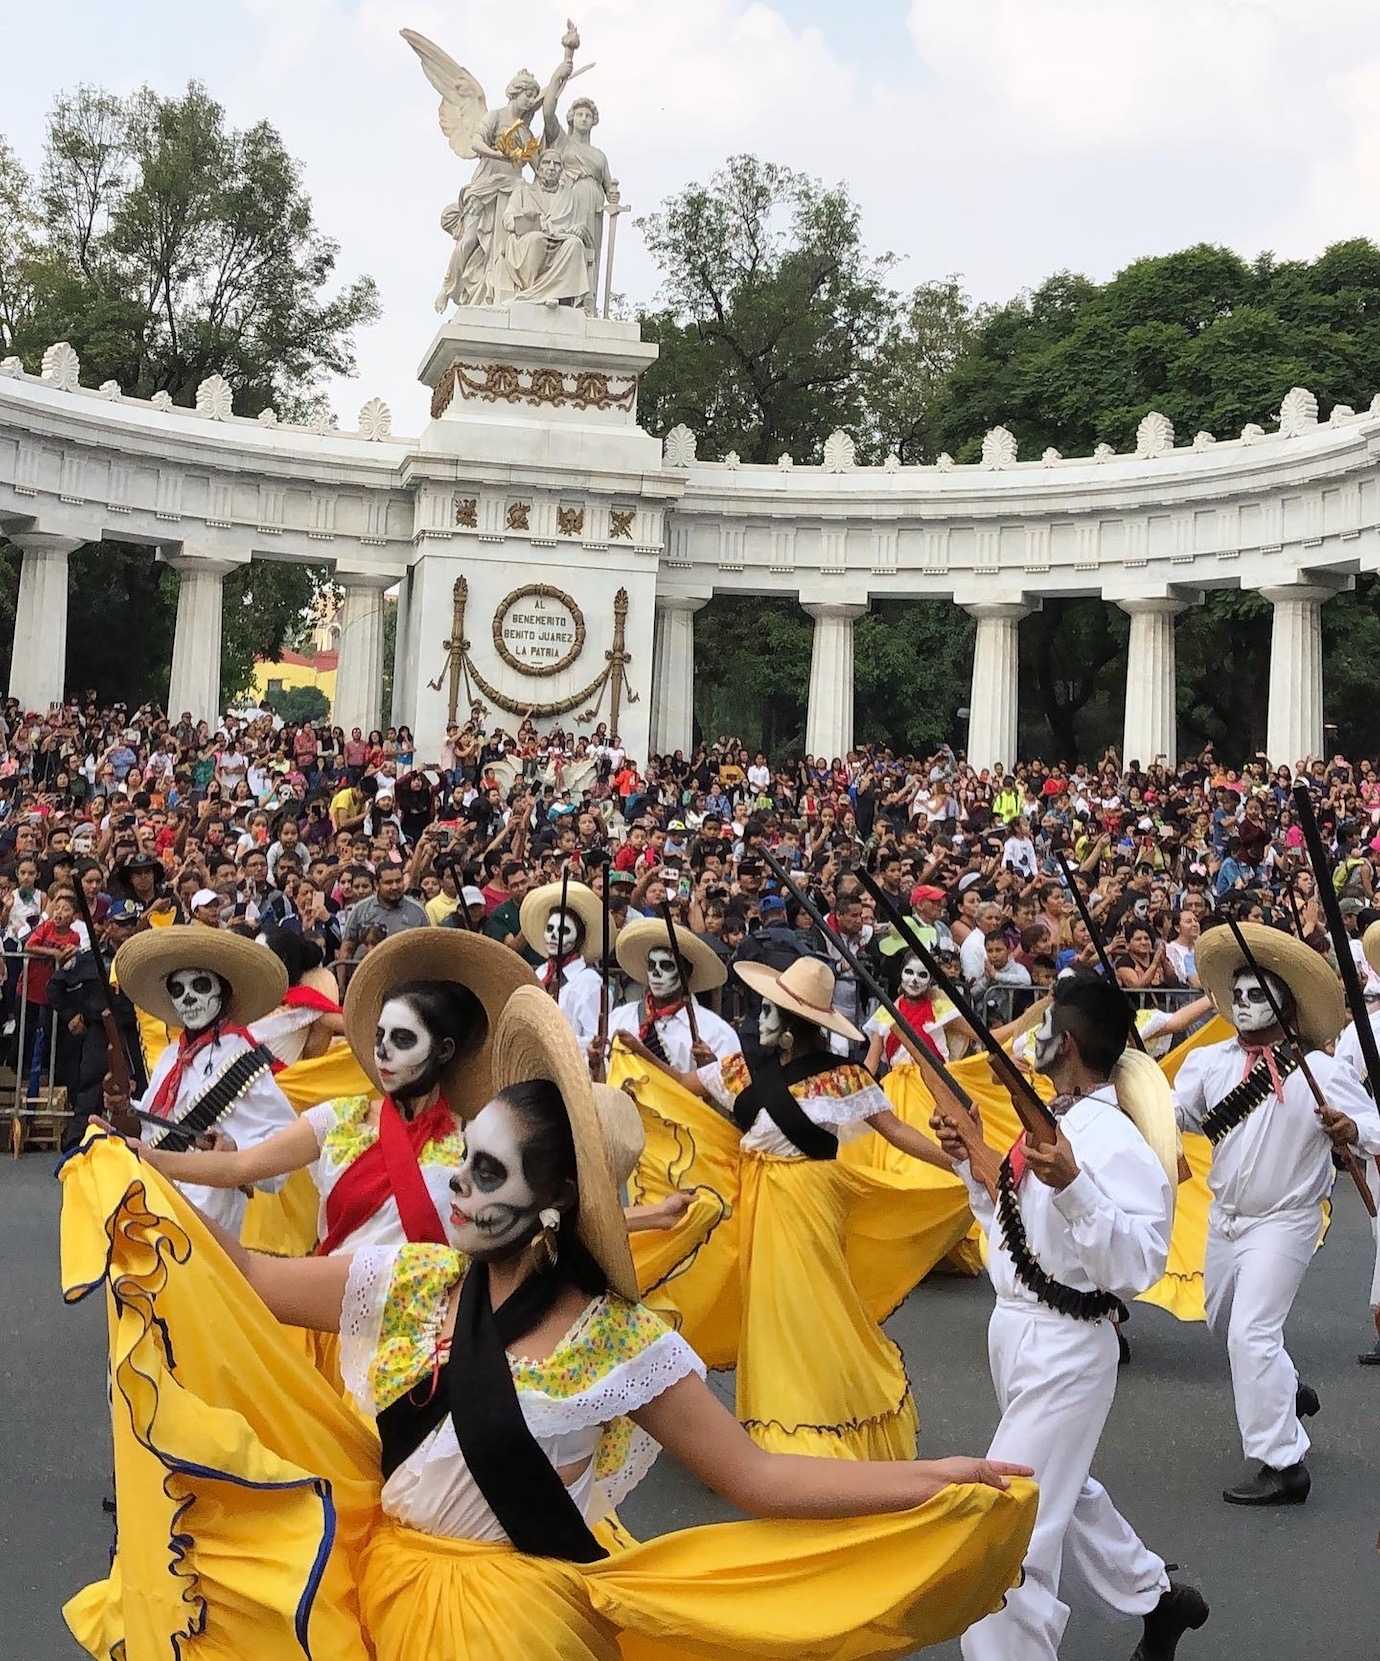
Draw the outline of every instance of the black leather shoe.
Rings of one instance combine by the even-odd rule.
[[[1300,1462],[1287,1468],[1277,1469],[1262,1464],[1256,1474],[1223,1491],[1223,1499],[1228,1503],[1247,1506],[1260,1506],[1302,1504],[1307,1500],[1312,1481],[1305,1465]]]
[[[1372,1350],[1358,1355],[1357,1360],[1360,1365],[1375,1365],[1380,1366],[1380,1339],[1378,1339],[1375,1346]]]
[[[1317,1392],[1312,1386],[1300,1383],[1296,1391],[1296,1416],[1301,1419],[1315,1416],[1320,1410],[1320,1402]]]
[[[1209,1617],[1209,1606],[1197,1588],[1171,1581],[1169,1589],[1162,1594],[1154,1610],[1144,1617],[1144,1633],[1130,1661],[1173,1661],[1179,1641],[1185,1632],[1201,1628]]]

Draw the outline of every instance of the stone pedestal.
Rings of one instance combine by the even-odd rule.
[[[1273,607],[1266,750],[1273,764],[1294,767],[1306,757],[1323,755],[1321,606],[1336,591],[1328,585],[1300,583],[1260,590]]]
[[[61,702],[64,694],[67,635],[69,554],[82,543],[79,539],[57,535],[29,532],[9,534],[9,540],[24,551],[16,609],[9,691],[25,711],[46,713],[51,705]]]
[[[432,392],[432,419],[407,467],[416,502],[414,552],[405,629],[407,670],[394,713],[413,728],[421,760],[437,760],[452,700],[451,640],[463,658],[455,680],[456,718],[464,723],[472,698],[486,705],[486,724],[514,731],[529,710],[542,731],[558,727],[576,736],[616,726],[630,756],[645,764],[651,740],[653,636],[657,577],[665,536],[665,507],[684,487],[679,477],[662,474],[660,442],[637,426],[636,400],[640,376],[657,356],[634,324],[595,319],[573,309],[515,302],[509,306],[457,308],[438,331],[419,373]],[[455,640],[456,600],[462,602],[462,629]]]
[[[214,725],[222,711],[220,693],[224,577],[236,568],[236,562],[185,554],[161,557],[178,572],[178,603],[167,708],[170,718],[176,721],[184,712]]]
[[[357,725],[365,735],[381,724],[382,683],[384,659],[385,578],[366,579],[339,571],[336,578],[343,590],[339,652],[331,722],[344,728],[347,735]]]
[[[1016,761],[1018,729],[1019,623],[1034,608],[1023,603],[980,603],[964,606],[977,622],[971,690],[967,757],[974,769],[990,768],[999,762],[1009,769]]]
[[[650,746],[653,754],[671,754],[680,749],[688,755],[693,746],[694,646],[694,616],[708,601],[708,596],[657,593],[653,657],[653,681]]]
[[[805,736],[806,754],[828,760],[844,756],[853,744],[854,710],[854,671],[853,626],[856,619],[868,610],[866,604],[806,601],[802,606],[814,619],[814,626]]]
[[[1173,596],[1119,600],[1118,605],[1132,618],[1128,645],[1122,758],[1127,765],[1135,759],[1148,768],[1161,756],[1172,768],[1176,763],[1176,674],[1174,618],[1187,602]]]

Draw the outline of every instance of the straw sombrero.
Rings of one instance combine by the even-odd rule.
[[[1362,948],[1367,963],[1376,974],[1380,975],[1380,920],[1369,925],[1362,937]]]
[[[620,1197],[613,1149],[589,1074],[588,1066],[571,1029],[552,1000],[534,985],[515,990],[498,1020],[492,1043],[493,1094],[515,1084],[544,1079],[556,1084],[565,1103],[575,1149],[579,1198],[579,1238],[606,1275],[613,1292],[633,1303],[639,1294]],[[612,1114],[612,1103],[605,1103],[604,1113]]]
[[[179,1028],[183,1025],[165,984],[167,976],[176,971],[206,969],[223,978],[231,991],[221,1019],[235,1025],[246,1025],[265,1016],[280,1003],[287,990],[288,975],[281,961],[266,947],[234,933],[211,929],[199,924],[174,924],[135,935],[118,949],[112,966],[117,984],[136,1006],[170,1027]]]
[[[582,922],[584,936],[580,951],[587,962],[597,962],[601,959],[602,909],[600,898],[585,883],[571,882],[567,885],[566,904],[567,911]],[[558,881],[544,884],[530,891],[523,899],[520,910],[520,929],[530,949],[540,955],[544,952],[544,930],[551,913],[560,907],[562,883]]]
[[[1172,1206],[1177,1195],[1179,1142],[1172,1089],[1162,1069],[1149,1055],[1128,1046],[1117,1063],[1112,1074],[1118,1105],[1144,1138],[1164,1170],[1170,1185]]]
[[[1277,976],[1289,987],[1297,1007],[1296,1021],[1301,1037],[1314,1048],[1334,1041],[1345,1022],[1345,1003],[1339,978],[1321,954],[1284,932],[1258,923],[1240,923],[1242,934],[1261,969]],[[1220,925],[1202,933],[1196,949],[1196,961],[1200,984],[1208,992],[1218,1013],[1230,1020],[1232,979],[1245,962],[1229,928]]]
[[[784,1011],[804,1017],[831,1032],[837,1033],[854,1042],[860,1042],[864,1036],[853,1024],[832,1008],[836,984],[834,975],[826,963],[817,957],[801,956],[782,971],[761,963],[742,963],[735,965],[737,975],[751,990]]]
[[[633,1098],[622,1088],[604,1084],[595,1084],[593,1088],[595,1100],[608,1146],[616,1183],[621,1191],[630,1180],[645,1149],[645,1132],[640,1113]]]
[[[615,949],[617,961],[626,974],[640,985],[645,985],[647,958],[653,948],[669,946],[667,928],[660,918],[644,918],[625,927],[618,936]],[[679,955],[691,966],[689,993],[697,994],[715,989],[726,982],[727,970],[713,949],[687,928],[677,925],[675,936]]]
[[[490,1079],[494,1027],[509,997],[518,987],[535,985],[531,970],[517,953],[484,935],[450,928],[416,928],[396,934],[369,951],[354,972],[344,1000],[344,1026],[350,1048],[376,1089],[383,1090],[374,1059],[374,1040],[380,1012],[396,987],[419,979],[457,983],[473,993],[484,1008],[485,1024],[473,1043],[449,1062],[441,1078],[441,1090],[450,1108],[463,1118],[473,1117],[494,1094]]]

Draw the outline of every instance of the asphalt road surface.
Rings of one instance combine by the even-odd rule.
[[[1223,1355],[1202,1327],[1179,1325],[1157,1310],[1137,1306],[1131,1330],[1135,1361],[1123,1374],[1095,1471],[1146,1542],[1197,1579],[1213,1606],[1209,1626],[1180,1645],[1182,1661],[1249,1657],[1253,1661],[1371,1661],[1380,1655],[1380,1370],[1355,1364],[1371,1326],[1365,1306],[1373,1257],[1368,1225],[1349,1185],[1337,1185],[1337,1223],[1307,1278],[1290,1327],[1291,1352],[1322,1398],[1323,1414],[1313,1422],[1312,1495],[1306,1507],[1255,1513],[1224,1506],[1219,1490],[1242,1469]],[[49,1155],[0,1164],[0,1256],[6,1293],[0,1311],[0,1374],[5,1412],[0,1469],[0,1656],[18,1661],[55,1661],[81,1654],[61,1623],[60,1605],[75,1589],[104,1572],[111,1525],[101,1506],[109,1472],[103,1313],[98,1299],[67,1310],[57,1290],[57,1188]],[[934,1277],[912,1296],[888,1327],[904,1349],[921,1410],[925,1453],[982,1452],[996,1420],[984,1348],[991,1293],[986,1282]],[[665,1459],[623,1510],[629,1526],[643,1536],[728,1515],[726,1509]],[[1112,1661],[1131,1655],[1139,1628],[1104,1624],[1074,1597],[1062,1661]],[[957,1658],[957,1644],[927,1654]]]

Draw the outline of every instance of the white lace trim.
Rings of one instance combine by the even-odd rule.
[[[524,1419],[533,1435],[541,1439],[557,1437],[580,1428],[603,1424],[641,1409],[687,1375],[706,1376],[703,1362],[678,1334],[666,1330],[636,1356],[614,1367],[591,1387],[564,1399],[522,1385],[518,1393]]]
[[[371,1376],[371,1368],[379,1345],[383,1312],[401,1246],[365,1246],[356,1251],[351,1259],[341,1311],[340,1330],[341,1343],[340,1362],[343,1382],[362,1412],[372,1418],[377,1411]]]
[[[595,1493],[601,1509],[597,1515],[602,1516],[615,1509],[641,1482],[650,1471],[661,1451],[660,1445],[649,1433],[634,1425],[628,1453],[622,1465],[608,1478],[595,1481]]]
[[[311,1125],[317,1141],[318,1155],[329,1132],[336,1122],[336,1106],[333,1100],[313,1106],[305,1111],[299,1116]]]
[[[881,1112],[890,1110],[891,1104],[883,1091],[875,1084],[870,1084],[863,1089],[842,1097],[821,1094],[807,1096],[800,1100],[800,1105],[812,1122],[821,1127],[839,1127],[857,1123]]]

